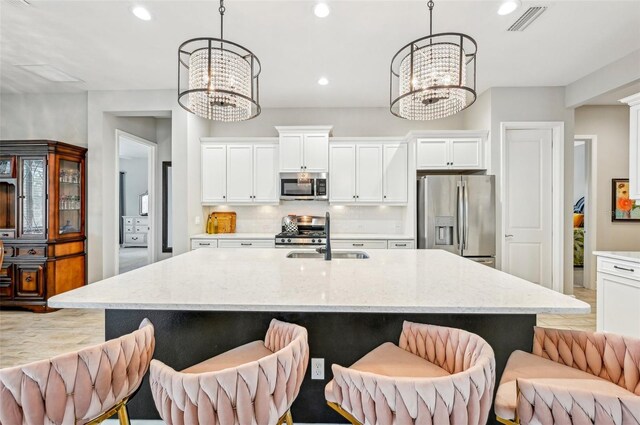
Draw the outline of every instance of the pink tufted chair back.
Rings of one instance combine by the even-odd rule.
[[[84,424],[107,412],[120,402],[133,394],[139,387],[151,361],[155,345],[153,325],[145,318],[136,332],[78,351],[21,366],[7,368],[0,370],[0,424],[11,425],[67,425]]]
[[[169,425],[205,424],[210,425],[229,425],[242,424],[273,425],[288,411],[298,394],[307,368],[309,352],[306,329],[300,326],[275,320],[271,322],[264,341],[265,347],[274,353],[260,359],[239,366],[218,371],[195,374],[178,372],[157,360],[151,361],[150,382],[155,403],[162,419]]]
[[[609,381],[635,394],[640,396],[640,339],[631,338],[609,333],[563,330],[534,327],[533,354],[589,373]]]

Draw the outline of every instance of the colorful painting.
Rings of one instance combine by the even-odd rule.
[[[612,179],[612,221],[640,221],[640,201],[629,199],[629,179]]]

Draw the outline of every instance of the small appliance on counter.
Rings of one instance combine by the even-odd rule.
[[[212,212],[208,217],[206,227],[206,233],[210,234],[227,233],[236,233],[236,212]]]
[[[326,234],[325,229],[326,219],[322,216],[300,216],[290,215],[282,218],[282,232],[275,236],[275,244],[276,248],[298,248],[324,246],[326,242]]]
[[[495,214],[495,176],[489,175],[431,175],[419,178],[417,186],[417,213],[418,249],[442,249],[495,268],[496,221]]]

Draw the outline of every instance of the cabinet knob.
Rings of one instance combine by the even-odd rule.
[[[25,279],[26,282],[31,282],[32,280],[32,279],[31,275],[28,275]]]
[[[357,198],[356,197],[356,195],[353,195],[353,199]]]
[[[226,196],[224,195],[221,197],[224,199],[226,199]]]
[[[385,200],[387,197],[385,194],[384,196]]]

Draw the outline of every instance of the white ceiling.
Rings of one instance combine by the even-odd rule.
[[[1,0],[0,23],[0,89],[4,92],[67,92],[93,90],[171,89],[177,86],[177,47],[187,39],[199,36],[219,36],[218,1],[158,0],[124,1],[79,1],[31,0],[32,6],[17,6],[14,0]],[[405,44],[428,33],[426,1],[330,0],[331,14],[325,19],[316,18],[312,12],[314,0],[280,1],[235,1],[226,1],[225,36],[253,51],[262,62],[263,70],[260,81],[262,107],[299,107],[388,106],[389,68],[391,57]],[[640,0],[562,1],[525,2],[522,8],[508,16],[497,16],[498,1],[457,1],[437,0],[434,15],[435,31],[460,31],[474,37],[478,43],[478,92],[497,86],[564,86],[640,48]],[[48,63],[82,80],[78,83],[50,83],[13,65]],[[524,32],[506,32],[507,28],[531,5],[546,5],[550,8]],[[154,20],[143,23],[129,12],[133,4],[145,4]],[[329,77],[330,85],[322,87],[316,83],[320,76]]]

